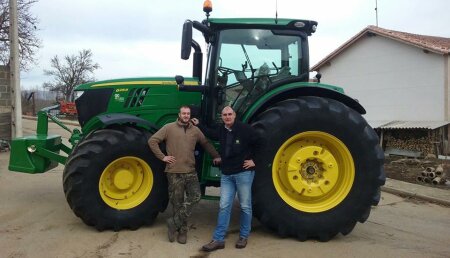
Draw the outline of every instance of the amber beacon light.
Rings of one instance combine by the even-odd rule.
[[[203,4],[203,10],[206,14],[207,18],[211,15],[208,13],[212,12],[212,2],[209,0],[205,0]]]

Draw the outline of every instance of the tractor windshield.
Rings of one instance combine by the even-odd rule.
[[[294,76],[299,76],[304,68],[301,67],[302,54],[301,47],[302,40],[301,36],[283,35],[270,30],[254,29],[229,29],[221,32],[218,47],[219,52],[216,70],[217,75],[216,85],[222,89],[222,93],[221,107],[228,105],[232,106],[238,114],[242,114],[257,98],[266,92],[271,84],[279,80]]]

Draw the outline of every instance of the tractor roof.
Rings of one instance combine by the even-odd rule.
[[[275,29],[285,29],[289,28],[291,29],[305,31],[310,35],[314,32],[317,25],[316,21],[296,19],[280,18],[276,19],[272,18],[210,18],[208,21],[211,28],[216,29],[239,28],[249,27],[254,28],[267,28],[269,27]]]

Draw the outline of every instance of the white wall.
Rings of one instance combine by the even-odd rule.
[[[331,60],[330,65],[323,66],[320,70],[322,74],[321,82],[341,86],[349,96],[358,99],[367,111],[365,118],[370,121],[377,120],[410,120],[414,121],[437,120],[445,120],[444,56],[432,53],[425,53],[422,49],[379,36],[369,37],[365,36]]]

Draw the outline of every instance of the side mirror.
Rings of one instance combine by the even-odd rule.
[[[176,80],[177,85],[182,85],[184,81],[184,77],[180,75],[176,75],[175,78],[175,82]]]
[[[316,76],[315,76],[318,82],[319,84],[320,82],[320,80],[322,76],[321,73],[317,73]]]
[[[181,47],[181,58],[184,60],[188,60],[190,56],[191,51],[192,39],[192,30],[193,24],[192,26],[192,21],[188,20],[186,20],[183,26],[182,36]]]

